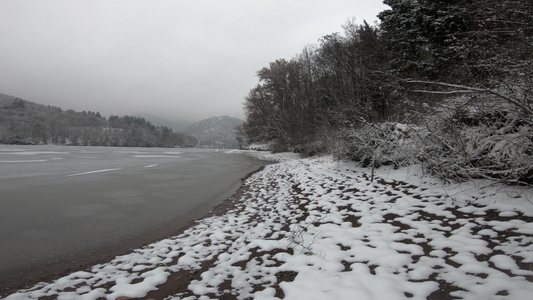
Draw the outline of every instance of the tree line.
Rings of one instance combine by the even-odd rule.
[[[141,147],[171,147],[196,145],[196,139],[163,126],[155,126],[142,117],[110,115],[107,119],[98,112],[77,112],[73,110],[64,111],[58,107],[41,105],[16,98],[0,100],[0,143],[7,144],[48,144],[94,146],[118,146]]]
[[[340,158],[398,164],[383,146],[390,137],[398,134],[409,135],[391,124],[409,124],[411,129],[418,125],[417,132],[409,134],[420,138],[419,153],[410,152],[413,160],[432,162],[433,171],[457,177],[470,176],[467,171],[476,173],[478,177],[504,177],[519,163],[505,157],[512,153],[522,153],[518,156],[531,164],[532,143],[531,135],[533,108],[533,2],[528,0],[385,0],[388,9],[379,13],[379,23],[371,24],[349,20],[343,25],[343,32],[325,35],[315,44],[308,45],[290,60],[279,58],[257,72],[259,82],[244,99],[246,122],[237,131],[240,140],[250,143],[269,143],[274,151],[291,150],[309,154],[320,152],[337,154]],[[502,151],[496,140],[509,140],[514,135],[519,135],[527,146],[519,149]],[[533,163],[514,178],[529,182],[533,176]],[[444,158],[449,161],[445,170],[440,167]],[[498,152],[492,161],[487,161],[487,155]],[[439,159],[429,157],[430,153],[438,153]],[[467,137],[474,131],[477,139]]]

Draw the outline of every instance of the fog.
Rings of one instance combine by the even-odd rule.
[[[252,1],[224,0],[183,1],[93,0],[74,1],[68,0],[6,0],[0,2],[0,93],[16,96],[26,100],[67,109],[96,111],[105,116],[126,114],[193,122],[212,116],[227,115],[243,119],[242,102],[248,91],[257,84],[256,72],[278,58],[290,59],[297,54],[308,44],[316,44],[321,36],[335,32],[342,32],[342,26],[348,19],[355,18],[358,23],[366,19],[370,24],[376,20],[376,14],[386,8],[379,0],[347,0],[313,1],[261,0]]]

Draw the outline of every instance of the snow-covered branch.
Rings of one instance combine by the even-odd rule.
[[[480,88],[463,85],[454,84],[442,82],[435,81],[413,80],[404,80],[404,82],[414,84],[423,84],[434,85],[452,88],[458,89],[460,90],[446,91],[441,91],[419,90],[411,90],[414,92],[420,92],[436,94],[446,94],[469,93],[484,93],[493,95],[498,97],[523,110],[525,113],[530,115],[533,114],[533,110],[527,105],[525,103],[531,104],[532,100],[530,99],[525,99],[522,101],[514,97],[507,95],[501,93],[494,89],[486,88]]]

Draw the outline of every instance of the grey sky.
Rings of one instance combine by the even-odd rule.
[[[342,30],[341,25],[354,16],[359,23],[365,18],[370,24],[376,20],[376,14],[386,8],[379,0],[217,0],[176,1],[132,0],[0,0],[0,92],[42,104],[58,106],[66,109],[98,111],[104,115],[155,115],[167,118],[194,122],[211,116],[226,115],[243,118],[242,106],[243,98],[257,83],[256,71],[278,58],[290,59],[297,54],[308,44],[316,44],[321,36]]]

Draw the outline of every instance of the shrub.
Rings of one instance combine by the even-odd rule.
[[[334,156],[338,158],[361,162],[362,166],[368,166],[373,165],[377,167],[384,165],[393,165],[396,167],[405,166],[414,163],[419,152],[417,144],[419,140],[415,139],[416,133],[416,127],[398,123],[387,122],[379,124],[373,124],[365,123],[361,127],[354,129],[346,129],[341,132],[339,145],[333,150]]]

